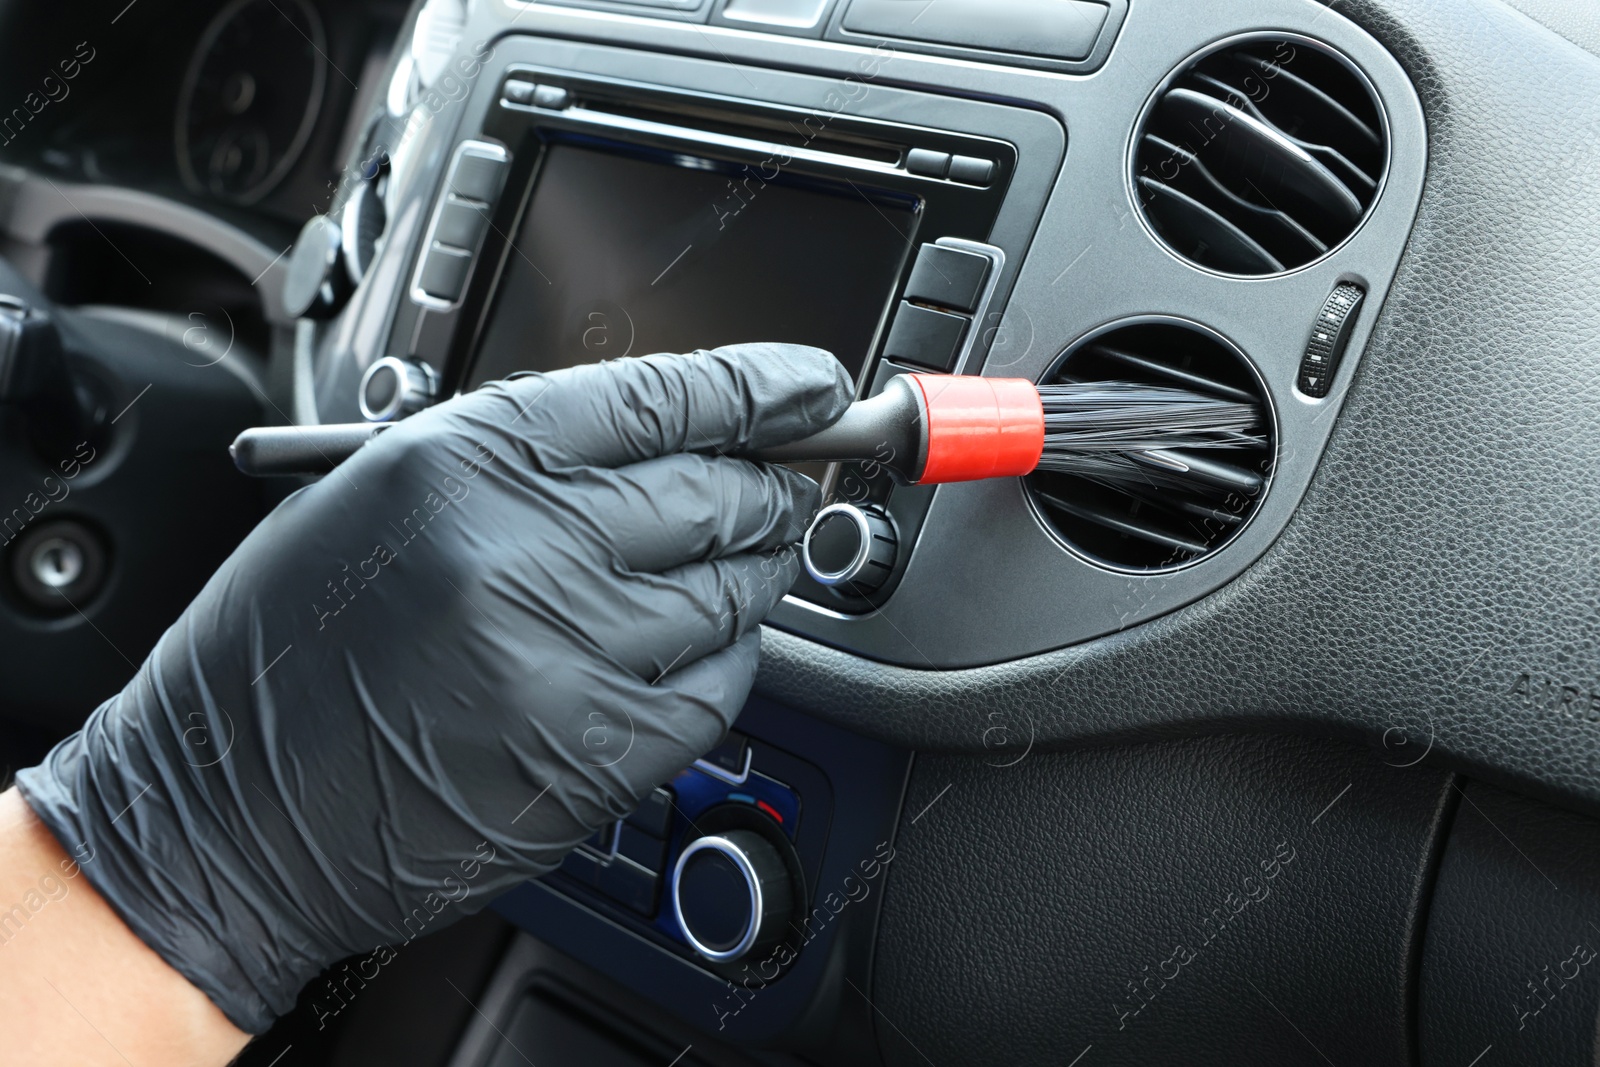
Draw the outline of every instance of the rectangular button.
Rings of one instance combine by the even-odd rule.
[[[707,764],[734,778],[741,778],[749,768],[749,755],[748,738],[737,732],[731,732],[725,741],[696,762]]]
[[[991,265],[989,257],[935,244],[925,244],[919,251],[905,294],[907,299],[969,313],[976,311]]]
[[[929,4],[902,0],[853,0],[843,21],[843,28],[850,33],[899,38],[954,46],[1070,60],[1086,59],[1093,51],[1110,10],[1107,4],[1080,0],[938,0]]]
[[[654,913],[657,876],[625,859],[620,857],[599,868],[597,882],[600,891],[632,910],[647,915]]]
[[[532,102],[534,106],[551,110],[564,110],[571,104],[571,95],[569,90],[563,87],[550,85],[538,85],[532,96]]]
[[[475,250],[488,225],[489,206],[472,201],[464,201],[451,198],[446,201],[437,223],[433,238],[438,242],[468,250]]]
[[[564,873],[589,888],[595,888],[599,862],[592,856],[580,850],[573,850],[564,858],[559,869]]]
[[[657,788],[641,802],[638,808],[627,817],[626,823],[658,839],[664,839],[668,836],[674,801],[674,793],[664,788]]]
[[[625,823],[620,825],[617,841],[617,854],[624,857],[653,872],[660,873],[666,849],[665,842],[649,835],[631,825]]]
[[[457,159],[447,183],[449,191],[460,197],[492,203],[497,197],[504,183],[510,162],[503,159],[496,159],[474,154],[462,154]]]
[[[991,160],[975,157],[958,155],[953,158],[948,173],[949,180],[975,185],[988,185],[993,179],[996,164]]]
[[[951,154],[924,149],[912,149],[908,154],[906,160],[906,169],[909,173],[929,177],[942,178],[946,176],[951,160]]]
[[[507,82],[503,89],[503,100],[526,105],[533,99],[536,86],[532,81],[514,79]]]
[[[438,246],[428,250],[425,256],[419,284],[423,292],[438,299],[452,301],[460,299],[471,264],[471,254],[463,250]]]
[[[937,311],[902,302],[896,316],[884,354],[888,358],[910,362],[946,373],[952,373],[970,320],[965,316]]]

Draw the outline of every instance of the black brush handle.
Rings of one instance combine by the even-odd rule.
[[[853,403],[837,423],[822,432],[799,441],[753,453],[752,458],[770,462],[841,461],[877,462],[909,483],[922,471],[927,451],[919,394],[903,377],[895,377],[877,397]],[[260,477],[328,474],[391,424],[332,424],[328,425],[251,428],[241,433],[229,449],[236,465],[244,474]]]
[[[245,474],[258,477],[327,474],[391,424],[363,423],[253,428],[242,432],[231,445],[229,451],[238,469]]]
[[[756,451],[752,458],[775,463],[860,461],[880,464],[907,482],[915,482],[925,466],[928,445],[920,393],[904,376],[895,376],[876,397],[854,402],[835,424],[815,435],[792,443]]]

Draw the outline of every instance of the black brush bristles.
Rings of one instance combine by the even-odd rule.
[[[1262,418],[1259,405],[1183,389],[1124,382],[1104,381],[1038,386],[1045,414],[1045,449],[1037,469],[1073,475],[1112,486],[1189,487],[1206,484],[1222,492],[1258,490],[1259,484],[1247,486],[1228,476],[1232,469],[1207,462],[1204,455],[1188,455],[1189,451],[1242,449],[1262,445],[1264,438],[1257,432]]]

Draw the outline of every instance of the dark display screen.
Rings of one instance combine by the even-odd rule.
[[[750,167],[731,174],[722,165],[687,157],[644,157],[559,143],[546,151],[529,205],[505,264],[468,383],[469,387],[522,370],[546,371],[605,359],[760,341],[802,343],[829,350],[858,378],[912,241],[917,216],[914,202],[870,196],[856,187],[762,183]]]

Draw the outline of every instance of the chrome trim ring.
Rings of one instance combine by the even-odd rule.
[[[362,375],[358,389],[358,405],[363,418],[370,422],[379,423],[388,422],[407,413],[408,403],[421,400],[412,410],[418,410],[432,400],[437,391],[436,379],[432,368],[418,361],[409,361],[393,356],[386,356],[373,362]],[[374,409],[369,405],[367,394],[369,382],[381,371],[388,371],[396,375],[397,382],[391,399],[380,408]],[[420,389],[417,379],[421,378]]]
[[[802,546],[802,559],[807,573],[820,584],[830,588],[853,580],[858,577],[870,558],[873,534],[865,514],[853,504],[842,503],[829,506],[820,511],[807,531]],[[856,554],[844,568],[838,571],[822,571],[814,563],[811,556],[811,542],[813,534],[830,518],[837,514],[846,515],[856,525],[860,538],[860,544]]]
[[[764,903],[759,878],[748,856],[734,843],[723,837],[714,835],[699,838],[684,849],[674,868],[672,878],[672,896],[674,916],[688,943],[700,955],[715,962],[728,962],[739,958],[751,950],[756,941],[762,924]],[[681,901],[681,877],[689,859],[699,851],[716,850],[732,860],[745,879],[750,893],[751,918],[743,936],[733,948],[721,951],[714,950],[701,942],[684,919]]]

